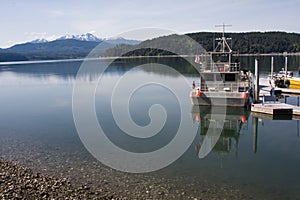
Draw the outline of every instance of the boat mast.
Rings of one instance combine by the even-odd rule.
[[[228,25],[223,23],[222,25],[215,25],[215,27],[222,27],[223,31],[222,29],[222,38],[216,38],[217,41],[219,41],[217,46],[214,50],[214,52],[217,52],[217,50],[220,46],[220,52],[225,53],[229,53],[229,65],[231,62],[231,56],[232,50],[230,46],[227,41],[228,40],[232,40],[232,38],[226,38],[225,35],[225,27],[230,27],[233,25]],[[225,50],[228,49],[228,51]]]
[[[215,25],[215,27],[222,27],[223,29],[222,34],[222,38],[216,38],[216,40],[220,41],[222,41],[218,43],[218,45],[215,50],[217,49],[220,44],[221,46],[221,52],[223,53],[227,52],[224,50],[226,50],[226,46],[228,50],[231,54],[232,50],[230,46],[227,42],[227,40],[231,40],[233,38],[226,38],[225,35],[225,27],[230,27],[233,25],[227,25],[223,23],[222,25]]]

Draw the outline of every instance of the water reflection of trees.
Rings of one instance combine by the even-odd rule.
[[[109,67],[106,69],[105,74],[112,75],[121,75],[137,66],[148,64],[149,68],[143,69],[146,72],[153,72],[151,65],[154,66],[156,63],[168,66],[176,70],[180,73],[188,76],[191,75],[197,75],[198,73],[192,64],[194,61],[194,57],[163,57],[165,58],[157,57],[143,57],[139,58],[126,58],[109,60],[111,59],[100,59],[90,60],[84,63],[90,65],[90,71],[85,73],[81,73],[81,80],[93,81],[98,79],[100,75],[98,69],[110,63]],[[27,75],[37,78],[50,76],[54,76],[65,81],[74,81],[78,71],[83,61],[81,60],[71,61],[55,61],[39,63],[29,63],[0,65],[0,73],[9,71],[14,73]],[[300,56],[290,56],[288,61],[289,69],[292,70],[297,71],[300,63]],[[270,57],[264,57],[260,58],[260,70],[263,71],[269,72],[270,68]],[[245,68],[254,69],[254,57],[242,57],[240,59],[242,64]],[[284,65],[284,57],[280,56],[275,56],[274,66],[276,71],[280,70]],[[155,70],[155,74],[166,76],[175,76],[162,69],[161,71]]]
[[[196,72],[193,66],[189,62],[182,58],[143,58],[127,59],[116,59],[111,62],[112,60],[105,59],[101,60],[94,60],[86,61],[85,64],[89,66],[90,70],[84,73],[80,73],[80,79],[89,81],[93,81],[98,79],[100,74],[99,69],[108,65],[109,64],[108,68],[105,70],[105,74],[112,75],[121,75],[132,69],[137,66],[144,64],[150,64],[148,68],[144,71],[149,72],[153,72],[151,65],[155,65],[156,63],[166,65],[175,69],[183,74],[195,74]],[[61,79],[66,80],[75,80],[78,71],[80,67],[83,62],[84,61],[80,60],[76,61],[66,61],[62,62],[58,61],[57,62],[31,63],[0,65],[0,72],[11,72],[37,78],[44,78],[48,76],[54,76]],[[167,76],[175,76],[171,74],[164,70],[160,71],[155,70],[156,74]]]

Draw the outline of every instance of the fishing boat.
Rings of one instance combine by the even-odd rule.
[[[226,42],[232,38],[226,38],[224,32],[224,27],[222,37],[223,38],[216,38],[218,44],[214,51],[199,55],[196,56],[195,61],[199,66],[200,78],[199,82],[193,82],[192,87],[190,94],[191,101],[193,105],[206,105],[227,106],[244,107],[248,105],[250,101],[252,94],[251,83],[252,85],[252,76],[251,72],[241,68],[240,62],[236,59],[232,61],[233,52],[228,42]]]

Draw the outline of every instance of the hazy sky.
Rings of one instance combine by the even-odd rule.
[[[33,40],[39,38],[53,39],[66,34],[78,34],[90,32],[99,37],[113,37],[122,33],[136,29],[140,29],[148,27],[173,30],[178,33],[196,32],[203,31],[221,31],[214,25],[225,23],[233,25],[227,29],[230,32],[267,31],[274,30],[300,33],[300,0],[294,0],[196,0],[129,0],[125,1],[117,0],[79,0],[0,0],[1,5],[0,10],[0,48],[8,47],[14,44]],[[135,39],[146,39],[145,30],[139,34],[135,35]]]

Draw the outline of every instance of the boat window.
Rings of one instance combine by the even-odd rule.
[[[223,78],[221,74],[216,74],[216,81],[223,81]]]
[[[206,81],[214,81],[214,74],[203,74],[202,76],[202,80],[203,79]]]
[[[228,55],[226,54],[213,54],[212,57],[215,63],[222,62],[228,62]]]
[[[235,81],[235,74],[225,74],[225,81]]]

